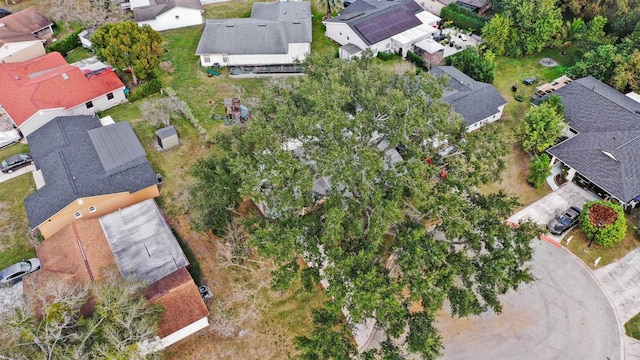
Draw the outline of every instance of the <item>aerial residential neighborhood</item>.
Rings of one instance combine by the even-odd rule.
[[[146,359],[355,359],[359,358],[472,359],[640,359],[640,230],[640,27],[640,1],[595,1],[583,6],[571,0],[318,0],[308,1],[142,0],[120,1],[8,0],[0,6],[0,338],[0,357],[14,359]]]

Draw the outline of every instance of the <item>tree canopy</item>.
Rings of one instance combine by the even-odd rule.
[[[564,109],[558,95],[552,95],[544,102],[538,106],[532,106],[525,115],[524,122],[518,135],[523,150],[528,151],[532,151],[539,154],[555,144],[557,138],[561,136],[566,126],[564,122]]]
[[[265,205],[267,216],[255,218],[247,227],[253,244],[265,255],[273,257],[281,266],[273,275],[277,285],[286,287],[289,281],[298,275],[298,261],[303,258],[311,270],[328,282],[327,293],[332,300],[326,308],[333,320],[345,308],[354,323],[373,317],[389,338],[381,352],[394,353],[403,347],[432,359],[441,349],[440,338],[433,325],[436,314],[448,298],[455,315],[464,316],[492,309],[500,311],[499,295],[531,279],[526,263],[532,258],[530,242],[539,229],[526,222],[516,229],[503,224],[517,202],[503,193],[479,193],[476,186],[497,180],[504,165],[501,159],[507,149],[495,125],[466,135],[460,116],[439,100],[449,79],[436,79],[425,73],[410,72],[399,74],[380,68],[368,54],[361,59],[350,61],[313,56],[304,64],[307,76],[269,84],[246,127],[236,127],[220,136],[218,144],[229,159],[226,170],[218,171],[223,165],[216,161],[210,162],[213,172],[237,175],[240,196]],[[312,338],[298,339],[298,345],[304,347],[320,346],[323,338],[335,341],[343,335],[324,335],[314,332]],[[444,157],[438,155],[435,143],[456,143],[459,150]],[[201,187],[213,180],[201,170],[195,172]],[[317,348],[304,352],[313,358],[324,351]],[[398,338],[409,329],[403,345]],[[326,324],[319,331],[332,331]],[[408,311],[412,303],[419,311]]]
[[[24,306],[2,315],[0,321],[4,325],[0,337],[3,345],[0,351],[0,357],[15,359],[142,359],[146,357],[140,344],[155,339],[162,309],[155,305],[149,305],[140,290],[141,284],[123,281],[114,273],[109,273],[106,279],[92,284],[78,283],[50,279],[37,293],[33,298],[27,298]]]
[[[132,73],[134,83],[137,84],[139,78],[145,79],[152,71],[158,67],[162,53],[162,39],[161,35],[147,24],[140,26],[134,22],[129,21],[112,24],[107,24],[102,26],[95,32],[91,38],[93,48],[97,56],[100,60],[105,61],[118,70],[130,69]]]
[[[48,16],[59,22],[66,22],[68,23],[77,22],[88,28],[94,28],[109,23],[114,23],[131,20],[132,16],[129,13],[122,9],[120,0],[45,0],[41,2],[48,4]]]
[[[531,1],[519,0],[500,0],[501,12],[499,16],[494,16],[490,22],[483,28],[482,35],[484,41],[497,55],[518,56],[530,54],[541,51],[545,47],[551,45],[555,41],[554,36],[560,33],[562,25],[562,15],[554,0],[535,0]]]
[[[469,48],[445,58],[447,64],[455,67],[475,80],[488,83],[492,83],[494,78],[495,65],[494,60],[494,55],[489,49],[484,54],[480,53],[477,48]]]

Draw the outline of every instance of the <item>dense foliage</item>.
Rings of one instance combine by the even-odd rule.
[[[621,206],[608,201],[597,200],[589,202],[585,205],[579,219],[581,229],[589,239],[602,246],[607,247],[613,247],[625,237],[627,228],[626,219],[624,212]],[[606,218],[600,216],[594,213],[598,207],[604,207],[611,210],[615,217],[615,221],[608,223]]]
[[[531,241],[539,227],[527,222],[516,229],[503,224],[517,202],[503,193],[481,194],[476,187],[497,180],[504,165],[501,159],[507,149],[496,127],[491,125],[469,134],[465,133],[461,119],[448,105],[439,101],[447,79],[435,79],[425,72],[396,74],[379,67],[369,55],[360,60],[347,61],[313,56],[306,61],[306,77],[270,82],[246,127],[236,127],[220,136],[218,146],[226,151],[227,160],[212,158],[207,169],[220,169],[214,174],[196,174],[202,190],[209,184],[211,193],[201,199],[194,199],[196,208],[205,213],[229,192],[263,205],[266,216],[253,219],[247,226],[252,242],[262,254],[273,258],[281,266],[274,274],[275,285],[286,288],[292,278],[299,275],[298,261],[303,258],[311,270],[328,282],[327,294],[332,300],[325,309],[334,319],[345,309],[353,325],[372,317],[388,337],[382,352],[392,355],[402,347],[432,359],[441,349],[440,338],[433,325],[436,314],[448,298],[455,316],[478,314],[488,309],[502,310],[498,296],[532,278],[526,265],[532,256]],[[306,354],[321,354],[322,339],[347,341],[333,326],[323,326],[310,339],[297,341]],[[446,141],[459,145],[458,154],[446,158],[447,177],[443,177],[434,142]],[[415,312],[407,311],[411,304],[422,310]],[[403,158],[392,155],[397,149]],[[224,200],[230,208],[235,202]]]
[[[153,94],[159,93],[162,88],[162,84],[159,78],[154,78],[146,82],[135,88],[128,97],[129,102],[134,102],[147,97]]]
[[[516,57],[541,51],[545,47],[552,45],[555,41],[554,36],[561,31],[562,23],[562,15],[554,0],[534,0],[530,1],[520,0],[502,0],[500,6],[501,12],[492,18],[485,26],[482,31],[482,37],[485,43],[499,56],[504,55]]]
[[[26,305],[11,312],[2,314],[3,330],[0,334],[2,345],[0,349],[0,357],[15,359],[142,359],[147,357],[140,345],[155,338],[162,309],[155,305],[149,305],[140,290],[141,284],[123,282],[118,275],[110,274],[106,279],[89,285],[49,279],[33,298],[27,298]],[[90,300],[92,307],[85,305]]]
[[[549,156],[545,153],[535,156],[532,160],[530,164],[530,172],[527,177],[527,181],[536,188],[540,188],[546,183],[546,179],[551,173],[551,167],[550,160]]]
[[[555,144],[556,140],[562,135],[566,127],[564,120],[564,108],[558,95],[552,95],[544,102],[538,106],[531,106],[525,115],[524,121],[517,136],[524,151],[532,151],[539,154]]]
[[[476,48],[469,48],[445,58],[447,65],[453,66],[475,80],[488,83],[492,83],[494,79],[495,64],[493,61],[494,55],[489,49],[485,54],[481,54]]]
[[[58,52],[62,54],[62,55],[66,57],[67,53],[72,50],[82,45],[78,36],[82,30],[79,30],[72,33],[66,37],[62,39],[52,43],[46,47],[46,52]]]
[[[138,78],[146,78],[152,71],[158,67],[162,53],[162,39],[161,35],[147,24],[140,26],[136,22],[129,21],[119,23],[102,25],[92,36],[91,39],[93,49],[100,60],[105,61],[114,67],[119,70],[130,69],[133,77],[134,84],[138,83]]]
[[[440,15],[442,19],[452,22],[453,25],[464,30],[472,29],[476,33],[480,33],[487,21],[487,19],[478,15],[472,11],[458,5],[454,2],[442,8]]]

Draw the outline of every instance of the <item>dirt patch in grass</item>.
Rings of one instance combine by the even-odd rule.
[[[576,228],[566,235],[560,243],[581,259],[593,269],[598,268],[619,260],[640,245],[640,242],[635,232],[636,228],[640,226],[640,209],[636,209],[627,215],[627,232],[625,238],[611,248],[606,248],[599,245],[594,242],[589,246],[590,242],[580,230]],[[601,258],[597,266],[593,264],[597,258]],[[570,237],[571,239],[569,244],[565,244]]]

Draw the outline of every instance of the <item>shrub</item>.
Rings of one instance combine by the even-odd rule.
[[[139,86],[132,92],[128,99],[130,102],[134,102],[138,100],[142,99],[156,93],[160,92],[161,88],[162,88],[162,84],[160,80],[156,78],[154,78]]]
[[[419,68],[425,68],[426,70],[426,61],[419,55],[413,52],[409,51],[408,50],[407,56],[407,60],[413,63]]]
[[[82,45],[78,36],[82,29],[74,32],[68,36],[63,39],[54,42],[46,47],[46,52],[58,52],[62,54],[62,55],[66,57],[67,53],[72,50]]]
[[[490,61],[484,56],[478,52],[475,48],[469,48],[448,57],[445,60],[447,64],[453,66],[475,80],[492,84],[494,77],[495,64]]]
[[[453,25],[462,29],[473,29],[474,32],[481,33],[482,29],[487,21],[487,19],[480,16],[467,9],[464,8],[454,3],[452,3],[443,8],[442,9],[440,14],[441,18],[452,22]]]
[[[539,156],[537,156],[531,161],[530,166],[530,172],[527,178],[527,180],[530,184],[536,188],[540,188],[546,183],[546,178],[550,175],[551,171],[551,166],[549,157],[545,152]]]
[[[391,52],[384,52],[380,51],[382,52],[378,52],[377,57],[383,61],[389,61],[399,57],[399,55],[395,53]]]
[[[608,201],[597,200],[589,202],[585,205],[579,219],[581,229],[589,239],[602,246],[607,247],[612,247],[619,242],[625,237],[627,228],[626,220],[623,209],[619,204],[615,204]]]

